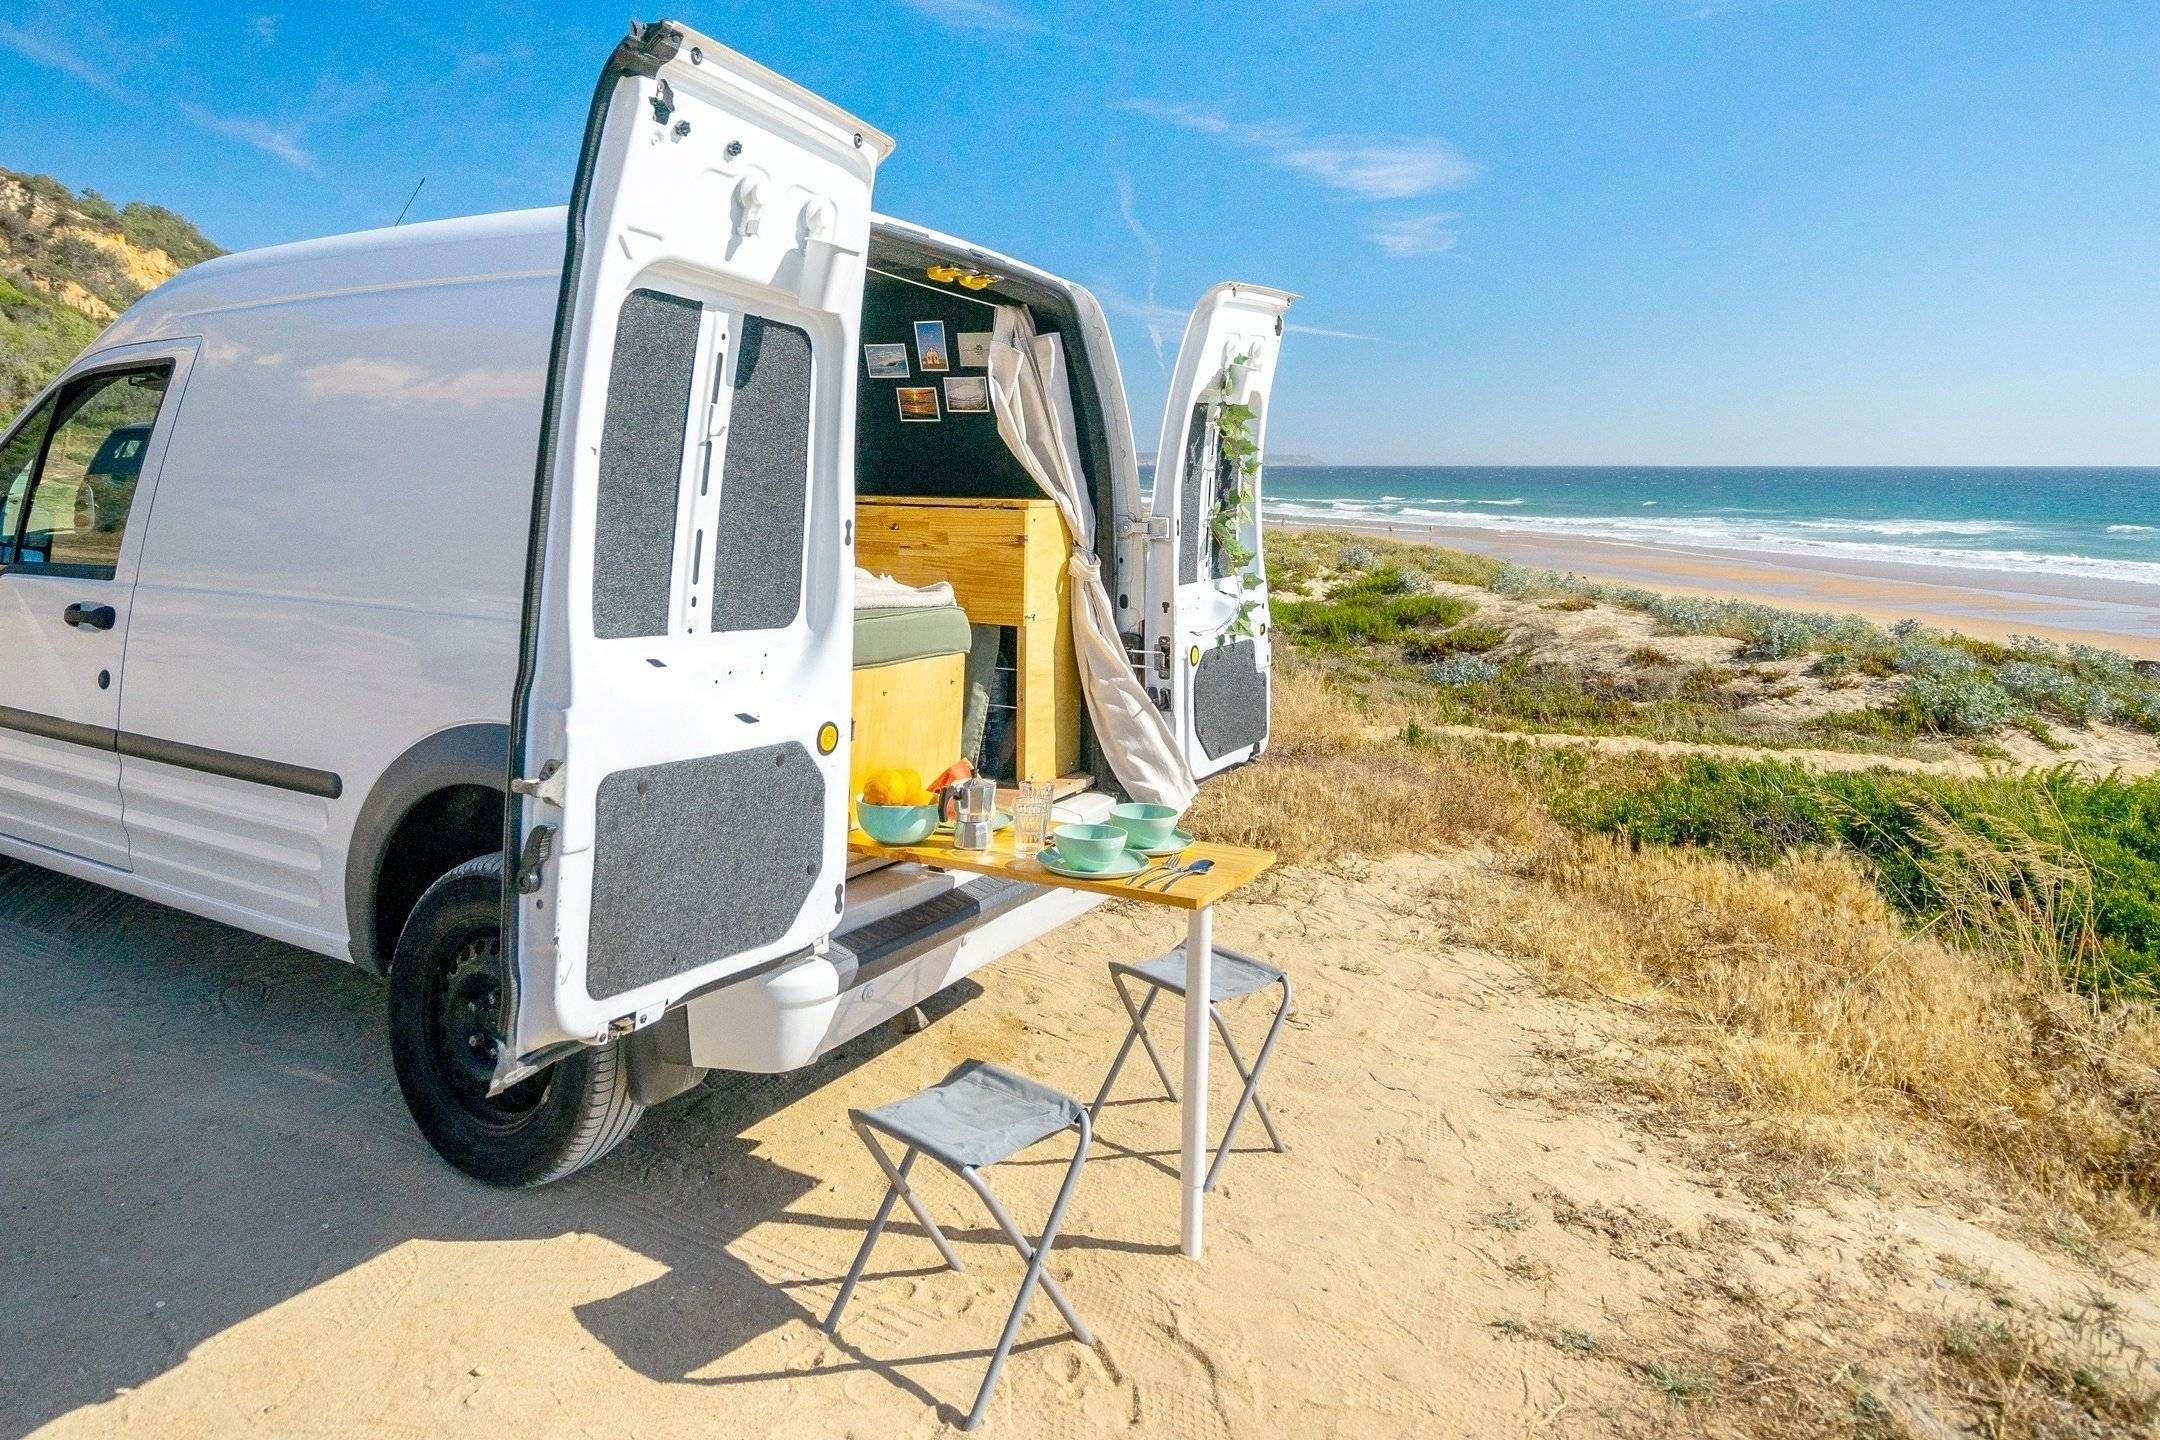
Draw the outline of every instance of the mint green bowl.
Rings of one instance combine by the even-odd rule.
[[[1115,864],[1127,846],[1127,832],[1114,825],[1071,823],[1057,826],[1051,833],[1058,853],[1073,869],[1095,872],[1104,870]]]
[[[1181,812],[1175,807],[1155,803],[1129,802],[1114,806],[1109,812],[1111,824],[1126,833],[1130,848],[1137,850],[1157,848],[1168,843]]]
[[[880,843],[891,845],[913,844],[927,837],[938,826],[938,805],[879,805],[858,801],[857,810],[858,820],[863,830]]]

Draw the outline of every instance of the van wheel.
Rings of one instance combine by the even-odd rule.
[[[502,856],[493,853],[465,863],[436,880],[417,901],[398,940],[391,969],[388,1004],[391,1050],[398,1081],[410,1112],[430,1144],[447,1162],[479,1180],[502,1187],[530,1187],[554,1181],[602,1157],[628,1134],[643,1112],[630,1093],[628,1069],[618,1041],[581,1050],[496,1095],[487,1094],[496,1061],[502,997]]]

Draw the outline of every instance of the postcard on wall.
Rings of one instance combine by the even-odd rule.
[[[987,377],[954,376],[943,379],[946,411],[953,414],[972,413],[990,413],[991,407]]]
[[[904,422],[935,422],[941,419],[937,388],[930,386],[905,386],[896,388],[900,419]]]
[[[961,332],[956,335],[957,361],[960,368],[987,369],[989,352],[994,332]]]
[[[915,321],[913,325],[918,364],[923,371],[946,371],[950,368],[944,321]]]
[[[874,379],[906,379],[912,376],[906,344],[864,344],[863,348],[868,377]]]

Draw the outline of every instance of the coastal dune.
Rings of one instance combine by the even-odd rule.
[[[1774,554],[1670,543],[1653,544],[1392,518],[1310,518],[1269,513],[1269,528],[1345,531],[1455,548],[1595,579],[1641,585],[1669,593],[1753,600],[1789,608],[1850,613],[1884,623],[1906,618],[1996,641],[2020,635],[2113,648],[2143,659],[2160,660],[2160,585],[2097,576],[1929,565],[1837,555]]]

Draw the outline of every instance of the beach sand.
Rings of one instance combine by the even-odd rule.
[[[1675,593],[1755,600],[1788,608],[1853,613],[1884,623],[1906,618],[1996,641],[2017,634],[2103,646],[2148,659],[2160,659],[2160,586],[2075,576],[1956,569],[1830,557],[1778,556],[1686,546],[1651,546],[1593,539],[1399,522],[1292,521],[1270,516],[1268,526],[1366,533],[1487,554],[1525,564]]]
[[[934,1003],[931,1027],[907,1040],[884,1027],[808,1073],[725,1077],[650,1114],[623,1150],[540,1192],[501,1193],[463,1179],[430,1154],[402,1111],[383,1045],[381,983],[346,968],[162,908],[0,861],[0,1138],[7,1223],[0,1278],[0,1433],[51,1436],[399,1435],[925,1437],[942,1434],[969,1402],[1021,1270],[969,1193],[930,1165],[916,1179],[971,1268],[952,1274],[902,1211],[834,1340],[817,1328],[882,1191],[845,1111],[907,1094],[977,1056],[1090,1096],[1124,1028],[1103,966],[1162,949],[1178,927],[1149,906],[1113,905],[1007,958]],[[1976,1275],[2044,1315],[2105,1293],[2125,1334],[2160,1348],[2160,1293],[2144,1260],[2098,1276],[2057,1248],[1926,1198],[1871,1194],[1766,1208],[1692,1161],[1678,1140],[1632,1120],[1627,1096],[1585,1089],[1560,1057],[1641,1043],[1626,1012],[1556,999],[1512,963],[1459,941],[1464,907],[1506,901],[1491,859],[1471,852],[1283,870],[1222,910],[1219,938],[1288,965],[1299,997],[1265,1090],[1291,1149],[1275,1155],[1250,1123],[1209,1207],[1209,1252],[1199,1264],[1177,1254],[1176,1118],[1136,1059],[1107,1111],[1051,1267],[1099,1338],[1082,1347],[1037,1300],[982,1433],[1002,1437],[1395,1437],[1650,1433],[1672,1423],[1660,1375],[1686,1374],[1699,1347],[1770,1314],[1853,1345],[1893,1374],[1914,1327],[1993,1308],[1949,1275]],[[990,1176],[1023,1227],[1039,1223],[1070,1148],[1056,1143]],[[1251,1001],[1232,1020],[1247,1037],[1262,1020]],[[1174,1044],[1174,1001],[1156,1016]]]

